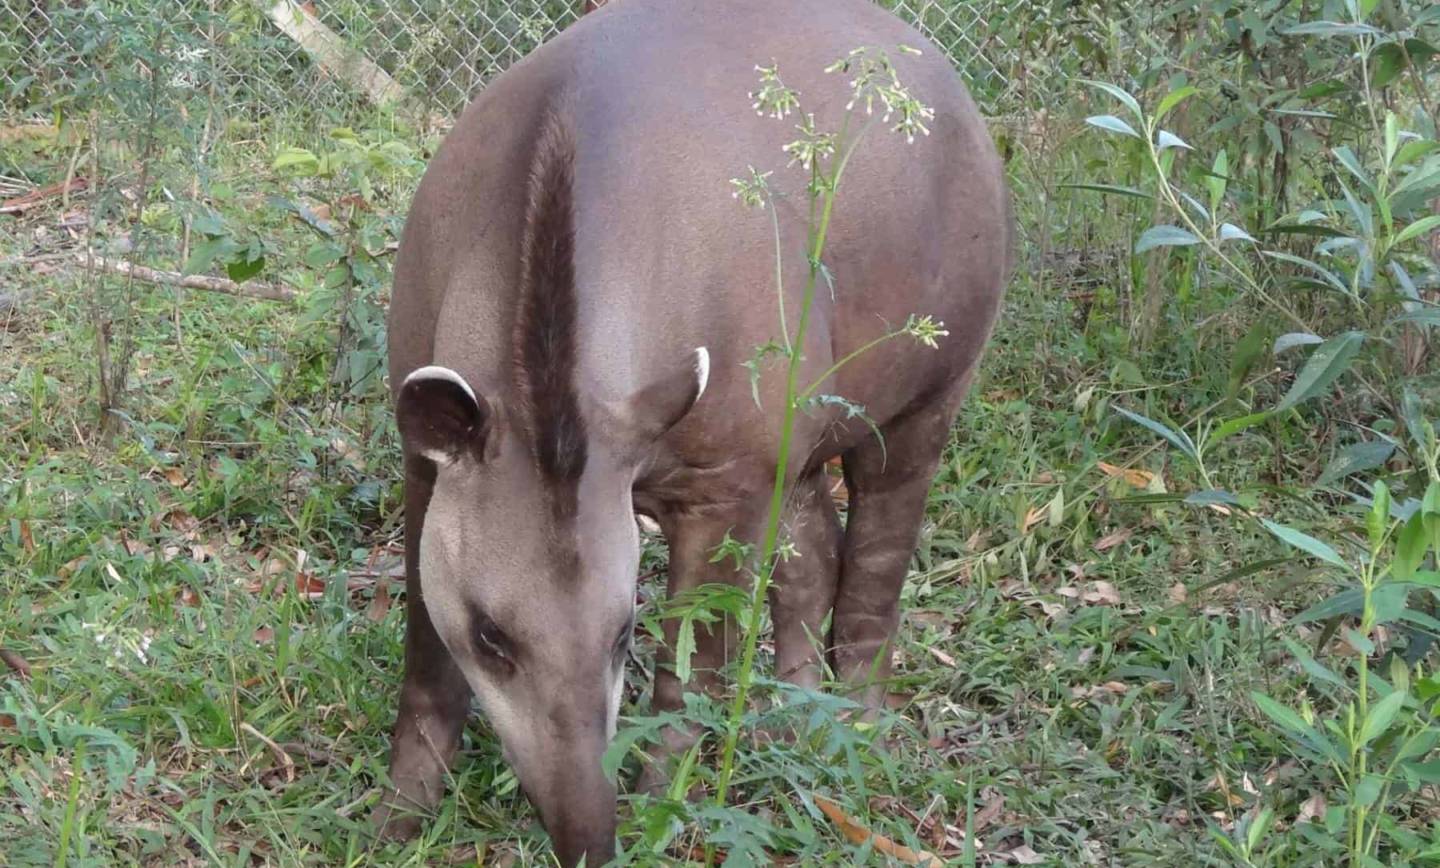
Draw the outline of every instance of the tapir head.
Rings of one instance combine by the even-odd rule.
[[[511,407],[478,393],[456,371],[431,365],[409,374],[397,396],[396,415],[406,452],[433,460],[437,470],[420,540],[419,570],[425,606],[438,633],[481,703],[527,796],[536,807],[563,864],[601,865],[614,855],[616,788],[602,771],[601,758],[614,732],[633,624],[639,544],[630,491],[649,447],[691,409],[706,385],[709,358],[703,347],[655,382],[618,401],[584,400],[571,390],[544,400],[517,399]]]

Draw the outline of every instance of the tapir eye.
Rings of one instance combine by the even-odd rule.
[[[484,612],[471,607],[473,644],[484,657],[509,664],[513,662],[514,644],[496,624]]]

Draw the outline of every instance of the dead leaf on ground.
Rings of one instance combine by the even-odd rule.
[[[937,647],[932,646],[927,649],[938,661],[947,666],[954,668],[957,664],[955,658],[943,650]]]
[[[819,795],[813,797],[816,805],[841,831],[852,844],[862,844],[870,842],[874,850],[909,865],[924,865],[938,868],[942,864],[940,859],[927,851],[916,851],[885,836],[875,833],[856,821],[835,803]]]
[[[1301,804],[1296,820],[1297,824],[1309,821],[1320,821],[1324,816],[1328,807],[1325,799],[1322,794],[1317,793]]]
[[[256,629],[252,637],[253,641],[259,644],[268,644],[274,642],[275,634],[273,628],[265,626]]]
[[[985,804],[974,814],[972,819],[974,832],[977,836],[982,833],[1001,816],[1005,803],[1004,794],[992,787],[985,787],[981,792],[981,797],[985,800]],[[963,821],[963,815],[958,821]]]
[[[186,585],[181,590],[180,597],[180,601],[183,606],[190,607],[198,607],[200,603],[200,595],[193,587]]]
[[[1006,855],[1016,863],[1023,865],[1034,865],[1043,863],[1045,859],[1030,847],[1027,845],[1021,845],[1009,851]]]
[[[16,721],[13,716],[6,714],[0,714],[0,729],[14,729],[16,726]]]
[[[1028,512],[1022,524],[1021,533],[1027,533],[1037,524],[1044,520],[1048,514],[1048,507],[1033,507]]]
[[[1134,528],[1122,528],[1104,536],[1093,545],[1096,552],[1103,552],[1120,544],[1126,541],[1134,534]]]
[[[1169,589],[1169,598],[1173,604],[1183,604],[1187,602],[1188,598],[1188,590],[1184,583],[1177,582]]]
[[[1124,468],[1104,462],[1098,462],[1097,466],[1103,473],[1112,478],[1120,479],[1135,488],[1144,489],[1150,486],[1155,478],[1155,474],[1146,470],[1134,468]]]
[[[19,523],[19,532],[23,550],[28,554],[34,553],[36,547],[34,542],[30,525],[28,520],[22,519]]]
[[[1104,581],[1096,581],[1092,583],[1092,589],[1082,594],[1082,599],[1089,603],[1109,605],[1119,605],[1121,601],[1117,591],[1111,583]]]
[[[189,483],[184,474],[177,468],[171,467],[165,469],[164,474],[165,479],[173,486],[179,488],[183,488]]]
[[[381,582],[376,585],[375,593],[367,609],[367,617],[373,622],[380,622],[384,620],[390,608],[391,602],[388,582]]]

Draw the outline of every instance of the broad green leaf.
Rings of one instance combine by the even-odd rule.
[[[1273,535],[1290,545],[1333,565],[1348,569],[1348,566],[1335,550],[1327,544],[1302,532],[1263,518],[1262,523]]]
[[[1219,238],[1221,241],[1240,240],[1244,240],[1257,244],[1256,239],[1243,229],[1227,222],[1222,224],[1219,231]]]
[[[227,263],[226,269],[228,277],[237,283],[243,283],[263,270],[266,259],[262,256],[251,260],[239,259]]]
[[[1377,480],[1374,485],[1371,508],[1367,516],[1367,533],[1372,552],[1378,552],[1390,520],[1391,495],[1388,487],[1383,480]]]
[[[1347,369],[1365,339],[1362,331],[1351,331],[1331,338],[1315,349],[1297,376],[1291,388],[1275,408],[1280,411],[1291,409],[1318,395],[1335,381]]]
[[[1374,653],[1374,644],[1372,640],[1352,628],[1346,628],[1344,631],[1345,638],[1352,648],[1368,657]]]
[[[1205,442],[1205,450],[1209,449],[1228,437],[1261,423],[1273,415],[1271,411],[1264,411],[1229,420],[1213,430]]]
[[[1371,774],[1364,777],[1355,788],[1352,794],[1352,800],[1355,805],[1361,807],[1368,807],[1376,801],[1382,788],[1383,781],[1380,776]]]
[[[1282,637],[1288,650],[1309,676],[1315,680],[1324,682],[1348,691],[1351,689],[1347,682],[1327,667],[1316,661],[1304,647],[1287,636]]]
[[[1423,514],[1418,509],[1404,525],[1397,536],[1394,557],[1392,561],[1392,573],[1396,578],[1407,581],[1413,580],[1425,557],[1430,541],[1425,530]]]
[[[1394,244],[1399,245],[1429,232],[1440,230],[1440,215],[1431,215],[1408,225],[1395,236]]]
[[[1411,140],[1400,147],[1394,161],[1395,165],[1400,166],[1406,165],[1440,149],[1440,142],[1429,139]]]
[[[1226,392],[1227,398],[1234,398],[1238,393],[1250,371],[1263,355],[1270,330],[1268,323],[1262,318],[1257,317],[1251,327],[1236,345],[1230,368]]]
[[[1236,496],[1224,490],[1213,489],[1194,492],[1186,496],[1183,502],[1189,505],[1202,506],[1216,504],[1235,506],[1243,505]]]
[[[1116,185],[1100,184],[1077,183],[1075,184],[1062,184],[1058,186],[1062,189],[1072,189],[1092,191],[1107,194],[1111,194],[1143,199],[1153,199],[1152,195],[1143,191],[1130,187]]]
[[[1140,254],[1155,248],[1165,246],[1188,246],[1201,243],[1201,239],[1187,230],[1171,225],[1156,225],[1146,230],[1137,241],[1134,252]]]
[[[288,147],[280,149],[272,165],[273,169],[297,168],[312,171],[319,165],[319,159],[312,151],[303,148]]]
[[[1187,85],[1170,92],[1159,102],[1155,110],[1154,118],[1157,123],[1182,102],[1197,92],[1197,87]]]
[[[1258,848],[1274,819],[1274,809],[1267,804],[1259,812],[1246,830],[1246,841],[1249,851],[1253,852]]]
[[[1113,115],[1097,115],[1086,118],[1086,123],[1103,130],[1124,134],[1139,139],[1140,135],[1132,126],[1125,121]]]
[[[1419,781],[1431,785],[1440,785],[1440,759],[1436,759],[1426,762],[1414,762],[1404,764],[1404,768]],[[1440,857],[1440,847],[1431,851],[1436,857]]]
[[[1144,416],[1119,407],[1114,407],[1116,412],[1160,435],[1193,460],[1199,463],[1199,453],[1193,442],[1188,435],[1173,430],[1163,424]]]
[[[1440,325],[1440,307],[1424,307],[1400,314],[1388,321],[1392,324],[1407,323],[1430,326]]]
[[[1400,691],[1394,690],[1371,707],[1362,727],[1360,737],[1362,744],[1367,745],[1388,731],[1396,715],[1404,704],[1407,694]]]
[[[1434,435],[1434,431],[1420,407],[1420,398],[1410,386],[1405,386],[1405,391],[1400,403],[1400,412],[1405,420],[1405,428],[1410,434],[1410,441],[1416,447],[1417,451],[1426,452],[1430,449],[1430,441]]]
[[[1314,35],[1330,37],[1363,36],[1384,36],[1383,32],[1369,25],[1326,21],[1314,21],[1300,24],[1281,30],[1282,35]]]
[[[1296,624],[1327,620],[1338,615],[1357,615],[1363,607],[1363,597],[1360,590],[1351,588],[1339,592],[1311,606],[1294,617],[1293,620]]]
[[[1382,466],[1394,452],[1395,448],[1394,444],[1383,440],[1358,442],[1349,446],[1336,455],[1328,464],[1314,484],[1318,487],[1327,486],[1349,475]]]
[[[1138,121],[1143,121],[1143,113],[1137,100],[1125,90],[1110,83],[1086,79],[1079,79],[1080,83],[1099,89],[1117,99],[1130,110]]]
[[[1250,695],[1255,704],[1266,716],[1286,730],[1297,735],[1308,735],[1316,732],[1313,727],[1306,723],[1295,711],[1264,694],[1253,690]]]
[[[1343,166],[1368,190],[1373,190],[1374,186],[1372,180],[1351,148],[1346,145],[1332,149],[1332,152]]]
[[[1210,173],[1205,180],[1210,196],[1210,210],[1213,212],[1217,211],[1225,192],[1228,179],[1228,158],[1225,150],[1221,149],[1216,156]]]
[[[1277,355],[1297,346],[1323,344],[1325,339],[1317,335],[1303,332],[1293,332],[1282,335],[1276,339],[1272,352]]]
[[[1349,288],[1341,278],[1313,261],[1280,251],[1266,250],[1261,253],[1268,257],[1296,265],[1316,273],[1333,289],[1344,295],[1349,295]]]
[[[1168,148],[1178,148],[1188,150],[1194,150],[1191,146],[1182,139],[1174,134],[1162,129],[1158,131],[1156,141],[1157,149],[1162,151]]]

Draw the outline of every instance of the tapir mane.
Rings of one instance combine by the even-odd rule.
[[[543,477],[568,494],[556,503],[565,512],[573,511],[575,488],[587,461],[587,436],[575,388],[577,299],[575,289],[573,176],[575,140],[559,101],[547,114],[532,157],[522,243],[521,283],[513,336],[514,378],[520,402],[520,423],[526,428],[533,457]]]

